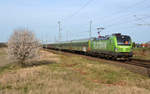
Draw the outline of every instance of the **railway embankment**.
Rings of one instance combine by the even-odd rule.
[[[84,53],[78,53],[70,51],[69,52],[65,50],[62,50],[61,53],[66,54],[73,54],[80,55],[82,57],[86,58],[90,60],[91,59],[96,61],[100,61],[102,60],[108,63],[109,64],[111,64],[119,66],[127,69],[133,72],[138,73],[142,75],[149,76],[150,78],[150,60],[143,59],[139,58],[132,57],[129,62],[127,59],[127,61],[121,60],[115,60],[102,57],[101,57],[98,55],[91,55]],[[49,50],[55,53],[60,53],[60,50],[56,49],[53,50],[47,49],[48,52]],[[57,51],[54,51],[55,50]]]
[[[7,47],[7,43],[0,43],[0,48]]]
[[[134,56],[133,57],[134,59],[145,60],[150,61],[150,48],[134,48],[133,50]]]
[[[37,94],[42,94],[40,93],[49,94],[49,93],[56,94],[78,94],[82,92],[82,94],[99,94],[100,92],[106,94],[119,94],[149,94],[150,92],[150,78],[147,77],[136,73],[131,72],[128,70],[122,67],[113,65],[114,64],[109,64],[107,61],[102,59],[96,60],[92,58],[87,58],[83,56],[79,55],[70,54],[66,54],[59,52],[43,50],[40,51],[40,56],[38,59],[34,60],[33,59],[34,63],[27,66],[23,68],[15,64],[4,65],[3,67],[0,67],[0,93],[6,94],[6,92],[9,94],[14,94],[18,93],[23,94],[32,94],[30,93]],[[1,61],[3,61],[3,58],[1,58]],[[1,55],[4,54],[2,51]]]

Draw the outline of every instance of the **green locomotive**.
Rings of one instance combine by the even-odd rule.
[[[52,44],[49,44],[48,47],[50,48],[62,50],[66,50],[71,51],[83,53],[95,55],[100,55],[98,56],[104,57],[118,59],[128,59],[133,56],[132,49],[132,41],[130,37],[130,36],[125,35],[121,35],[120,33],[116,34],[113,34],[109,36],[102,36],[99,38],[84,39],[80,40],[75,40],[68,42],[64,42]]]

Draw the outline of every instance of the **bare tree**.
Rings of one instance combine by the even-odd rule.
[[[18,29],[13,31],[15,32],[13,33],[8,41],[8,54],[12,61],[13,60],[14,60],[20,63],[22,64],[20,65],[24,65],[26,60],[31,59],[37,56],[39,51],[40,45],[39,41],[36,38],[32,32],[26,29]]]

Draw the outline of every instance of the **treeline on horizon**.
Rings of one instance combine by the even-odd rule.
[[[0,43],[0,48],[3,47],[7,47],[7,43]]]

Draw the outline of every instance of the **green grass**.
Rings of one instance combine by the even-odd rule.
[[[12,65],[6,65],[2,67],[0,67],[0,74],[7,70],[11,70],[10,67]]]

